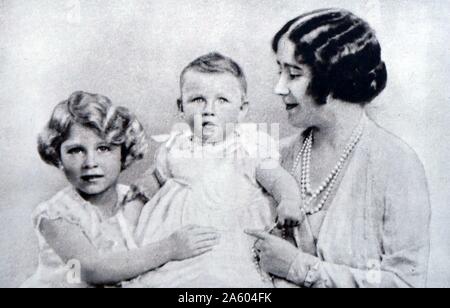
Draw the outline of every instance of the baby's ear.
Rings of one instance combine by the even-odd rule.
[[[240,110],[241,108],[241,111],[248,111],[249,107],[249,103],[250,104],[248,100],[243,100]]]
[[[244,122],[245,119],[249,111],[249,102],[246,100],[244,100],[240,108],[239,121],[240,122]]]
[[[184,112],[183,103],[181,98],[180,97],[177,101],[178,110],[181,112]]]

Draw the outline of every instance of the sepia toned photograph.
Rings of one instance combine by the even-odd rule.
[[[450,288],[450,98],[446,89],[450,83],[448,0],[65,0],[0,0],[0,159],[0,288],[151,288],[190,289],[175,299],[180,303],[214,303],[214,296],[196,294],[194,289],[261,289],[263,293],[224,297],[221,302],[270,302],[271,289],[283,288]]]

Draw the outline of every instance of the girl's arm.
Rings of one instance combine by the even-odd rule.
[[[259,184],[270,193],[278,204],[278,223],[282,226],[291,227],[297,225],[301,220],[302,215],[301,212],[301,197],[296,180],[283,168],[277,164],[272,166],[269,168],[263,168],[264,165],[256,170],[256,178]]]
[[[144,247],[129,251],[104,253],[100,254],[78,227],[61,219],[57,220],[47,220],[43,219],[40,226],[41,231],[47,242],[64,261],[75,260],[79,261],[81,265],[81,277],[84,282],[93,285],[111,285],[134,278],[142,274],[159,267],[171,261],[181,260],[194,257],[208,252],[217,244],[218,236],[213,229],[190,226],[176,232],[167,238]]]

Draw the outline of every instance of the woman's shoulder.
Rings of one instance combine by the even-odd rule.
[[[391,170],[391,172],[424,172],[424,166],[415,150],[405,141],[400,137],[382,127],[372,120],[369,120],[368,127],[366,134],[370,143],[370,155],[380,167],[385,166]]]

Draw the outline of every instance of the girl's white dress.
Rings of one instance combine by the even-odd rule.
[[[277,145],[267,134],[258,131],[251,126],[237,130],[233,137],[218,145],[203,145],[195,141],[191,132],[175,133],[157,152],[155,160],[156,174],[164,184],[162,188],[144,208],[136,232],[136,239],[140,246],[163,239],[184,226],[195,225],[217,228],[221,234],[220,244],[211,252],[199,257],[178,262],[171,262],[160,268],[143,275],[129,284],[130,287],[186,287],[190,288],[237,287],[247,288],[252,287],[273,287],[272,283],[266,274],[261,273],[255,264],[252,250],[255,240],[244,233],[244,229],[264,229],[272,225],[275,219],[273,199],[265,193],[256,180],[256,168],[263,164],[268,169],[278,164],[279,156]]]
[[[39,264],[36,273],[21,286],[24,288],[66,288],[89,287],[87,284],[81,281],[77,283],[77,266],[76,261],[65,263],[48,244],[40,231],[40,227],[42,219],[53,220],[57,220],[61,219],[80,228],[92,245],[98,249],[99,253],[105,253],[113,251],[123,251],[137,248],[131,229],[123,215],[123,208],[119,208],[115,216],[102,220],[101,216],[96,207],[81,198],[81,197],[73,187],[68,187],[55,195],[52,199],[39,205],[36,209],[33,216],[33,221],[35,229],[39,242]],[[118,185],[117,189],[119,196],[119,205],[129,190],[129,187],[122,185]]]

